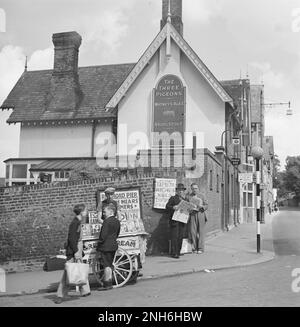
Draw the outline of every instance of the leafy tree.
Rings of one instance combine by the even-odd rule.
[[[286,163],[285,170],[283,178],[283,185],[286,190],[290,192],[295,192],[297,198],[300,198],[300,156],[288,156],[286,159]]]

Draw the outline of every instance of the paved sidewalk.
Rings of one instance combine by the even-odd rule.
[[[206,242],[206,251],[202,254],[186,254],[179,259],[175,259],[165,256],[147,256],[142,270],[143,276],[138,278],[138,282],[155,278],[162,278],[196,272],[210,273],[216,270],[256,264],[272,260],[274,256],[272,234],[272,216],[266,216],[266,223],[261,225],[262,245],[261,254],[256,252],[256,224],[241,224],[227,232],[221,233],[216,236],[209,238]],[[16,273],[6,275],[6,293],[0,293],[0,296],[13,296],[43,292],[54,292],[62,275],[62,271],[47,272],[41,271],[36,272]],[[91,287],[93,284],[93,280],[91,280]]]

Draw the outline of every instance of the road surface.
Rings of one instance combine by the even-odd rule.
[[[289,210],[280,212],[273,220],[273,243],[276,256],[274,260],[266,263],[240,268],[235,268],[217,271],[213,273],[197,273],[184,276],[145,281],[126,287],[105,292],[94,291],[90,297],[80,298],[73,292],[71,299],[58,306],[94,306],[100,307],[123,306],[135,307],[140,306],[144,307],[151,306],[170,306],[174,307],[191,306],[199,307],[214,306],[300,306],[300,210]],[[41,294],[35,295],[0,299],[0,306],[57,306],[53,301],[55,294]],[[292,272],[299,267],[299,282],[292,276]],[[264,244],[267,248],[273,244]]]

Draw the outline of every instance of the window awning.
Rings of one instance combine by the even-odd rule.
[[[39,164],[38,164],[31,168],[30,169],[31,172],[39,172],[44,171],[42,172],[64,171],[68,171],[82,169],[88,169],[95,168],[96,164],[96,158],[92,157],[90,158],[79,158],[73,159],[75,158],[65,159],[48,159]]]

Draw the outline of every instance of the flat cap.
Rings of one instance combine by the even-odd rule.
[[[115,192],[115,188],[111,187],[107,187],[109,188],[106,188],[104,192],[107,193],[114,194]]]

